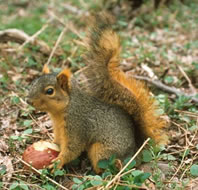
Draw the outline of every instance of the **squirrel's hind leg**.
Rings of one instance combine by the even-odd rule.
[[[99,143],[96,143],[92,144],[88,150],[88,155],[90,159],[95,172],[98,173],[96,174],[102,173],[103,170],[98,167],[98,163],[100,160],[109,159],[109,158],[112,154],[112,149],[111,149],[103,144],[98,142]]]

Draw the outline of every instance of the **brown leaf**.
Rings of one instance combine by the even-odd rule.
[[[8,156],[4,156],[4,158],[1,154],[0,157],[0,163],[1,167],[3,164],[6,168],[6,173],[3,177],[3,181],[9,182],[12,176],[14,169],[13,170],[12,158]]]
[[[188,185],[187,185],[185,189],[188,190],[197,190],[198,184],[198,178],[194,178],[196,179],[191,180]]]
[[[9,151],[8,150],[8,146],[5,142],[5,141],[1,139],[0,142],[0,151],[5,152]]]

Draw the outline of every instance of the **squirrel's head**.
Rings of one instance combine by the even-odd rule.
[[[44,65],[43,71],[43,75],[33,81],[30,88],[27,102],[37,109],[41,111],[44,111],[53,114],[58,114],[64,110],[68,104],[69,102],[70,84],[70,80],[71,74],[69,70],[70,69],[65,69],[60,72],[59,74],[53,73],[49,73],[49,69],[45,66]]]

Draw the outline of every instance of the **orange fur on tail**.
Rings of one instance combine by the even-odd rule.
[[[156,142],[162,144],[166,144],[167,139],[168,140],[166,135],[164,134],[163,129],[165,126],[166,122],[159,117],[156,112],[158,108],[157,107],[154,103],[154,98],[150,96],[148,89],[147,89],[143,83],[132,78],[128,79],[126,77],[122,71],[115,72],[114,69],[116,70],[118,68],[111,68],[112,70],[112,77],[118,82],[127,88],[136,98],[137,102],[140,107],[140,119],[143,120],[142,132],[144,133],[146,137],[150,137]],[[130,107],[126,110],[130,113],[131,110]]]
[[[150,137],[157,143],[165,143],[166,139],[166,135],[164,135],[163,129],[165,126],[165,122],[157,115],[156,110],[157,108],[154,104],[154,100],[149,94],[149,92],[143,83],[132,78],[128,79],[124,73],[119,67],[120,63],[120,42],[119,38],[116,33],[112,29],[112,22],[110,17],[106,15],[100,15],[95,18],[95,24],[92,28],[90,34],[88,51],[85,57],[85,60],[88,65],[84,73],[88,80],[89,86],[89,90],[93,95],[99,99],[108,103],[114,104],[118,105],[127,111],[132,117],[134,121],[136,128],[137,134],[142,142],[145,138]]]

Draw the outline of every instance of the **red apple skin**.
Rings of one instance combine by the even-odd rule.
[[[37,169],[43,169],[49,166],[54,159],[57,158],[58,154],[59,154],[59,150],[56,149],[56,150],[51,147],[50,148],[47,146],[45,141],[40,141],[31,145],[24,151],[22,159],[26,162],[30,164],[32,166]],[[47,142],[49,144],[55,145],[52,143]]]

